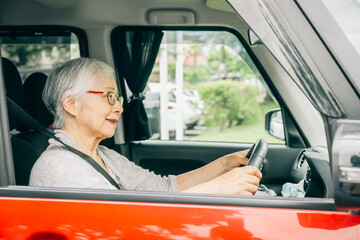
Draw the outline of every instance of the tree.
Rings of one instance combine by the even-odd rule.
[[[191,66],[185,67],[184,72],[184,77],[185,81],[192,83],[197,83],[205,81],[209,78],[208,68],[204,66],[198,65],[195,65]]]
[[[194,56],[193,65],[198,65],[197,58],[200,53],[202,53],[201,48],[202,47],[198,44],[192,44],[189,51],[190,55],[190,56]]]
[[[243,59],[239,57],[236,53],[227,47],[221,46],[220,50],[217,46],[213,46],[210,51],[210,55],[208,59],[210,68],[211,68],[210,72],[213,74],[217,73],[218,66],[224,61],[225,61],[228,73],[241,73],[240,78],[243,79],[251,78],[255,77],[255,75],[251,68],[247,65],[247,63],[243,61]],[[223,77],[225,80],[227,77],[226,73]]]
[[[70,48],[70,44],[4,44],[2,49],[4,56],[10,59],[18,66],[22,66],[26,65],[33,66],[38,66],[43,64],[44,58],[51,64],[58,62],[62,62],[70,59],[70,55],[71,53]]]
[[[221,44],[228,47],[240,56],[243,61],[252,71],[256,76],[256,78],[260,79],[262,78],[257,69],[257,68],[250,57],[246,50],[241,43],[237,37],[231,33],[226,31],[184,31],[184,41],[195,42],[199,44],[210,44],[217,45]],[[230,70],[227,72],[238,72],[239,70],[232,71]],[[227,51],[226,55],[229,53]]]
[[[260,109],[256,99],[256,91],[254,87],[237,81],[227,80],[218,80],[220,81],[202,83],[198,85],[198,90],[204,103],[204,108],[205,124],[208,126],[218,126],[222,129],[236,125],[240,125],[243,121],[253,119],[259,117]]]

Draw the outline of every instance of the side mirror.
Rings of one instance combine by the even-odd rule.
[[[273,109],[266,113],[265,118],[265,129],[269,135],[270,135],[278,139],[283,140],[285,139],[284,132],[283,118],[282,117],[281,109]]]
[[[335,203],[338,209],[351,210],[360,210],[360,121],[356,120],[337,120],[338,127],[334,137],[332,148],[332,172],[334,185]]]
[[[262,43],[258,36],[257,36],[253,30],[249,28],[248,30],[248,34],[249,42],[252,47],[261,45]]]

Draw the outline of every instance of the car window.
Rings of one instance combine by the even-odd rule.
[[[360,25],[355,23],[360,21],[360,1],[349,1],[351,0],[343,1],[339,1],[329,0],[325,1],[323,0],[324,5],[325,5],[332,15],[343,31],[352,44],[356,51],[360,54]]]
[[[266,112],[279,106],[269,90],[258,70],[238,38],[230,32],[224,31],[164,31],[164,35],[156,61],[145,90],[144,106],[147,113],[152,134],[151,139],[173,140],[208,141],[233,142],[253,142],[261,137],[271,143],[285,143],[267,134],[264,127],[264,121]],[[282,124],[279,131],[283,132]]]
[[[80,57],[80,49],[79,40],[76,34],[70,31],[60,31],[30,30],[0,30],[0,40],[2,56],[12,61],[17,67],[22,79],[23,84],[30,74],[36,72],[41,72],[47,75],[50,73],[54,65],[61,62]]]

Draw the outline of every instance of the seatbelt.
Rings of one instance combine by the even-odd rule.
[[[7,103],[9,115],[11,114],[17,118],[15,119],[21,119],[21,121],[41,133],[49,137],[54,139],[62,144],[68,148],[68,149],[82,158],[94,168],[101,174],[115,187],[120,190],[119,186],[111,176],[97,163],[94,159],[80,151],[66,144],[58,138],[56,137],[54,133],[51,132],[42,125],[35,119],[10,99],[7,96]]]

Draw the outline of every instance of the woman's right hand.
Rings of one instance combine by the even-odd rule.
[[[184,192],[202,193],[223,194],[251,195],[255,194],[259,185],[262,175],[260,171],[256,167],[250,166],[243,167],[237,167],[211,180],[198,185],[192,187],[183,191]]]

